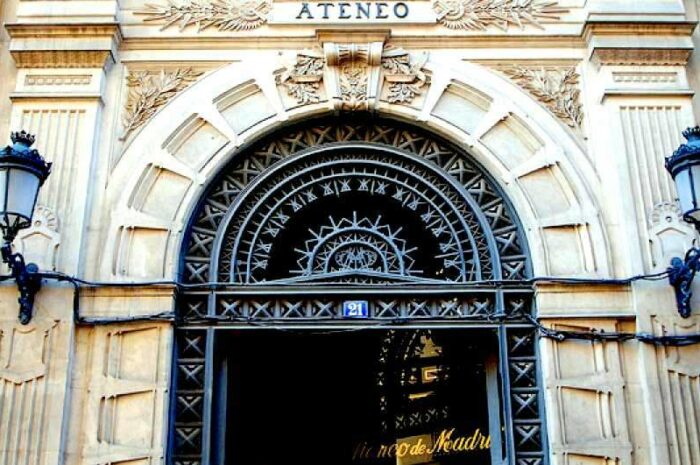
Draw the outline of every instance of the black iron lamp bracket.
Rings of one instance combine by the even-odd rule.
[[[7,263],[10,268],[12,276],[16,281],[20,295],[18,299],[19,305],[19,319],[22,325],[28,324],[32,318],[35,296],[41,287],[41,275],[36,264],[32,263],[26,264],[23,256],[19,253],[13,253],[11,243],[7,242],[0,248],[3,262]]]
[[[693,225],[696,231],[700,232],[700,192],[697,187],[700,181],[700,126],[688,127],[681,135],[688,141],[680,145],[665,161],[665,166],[676,184],[678,199],[685,221]],[[677,257],[672,259],[670,266],[667,270],[670,283],[674,289],[678,312],[682,318],[688,318],[692,311],[690,302],[692,295],[691,286],[696,274],[700,268],[700,248],[692,247],[685,255],[684,259]]]
[[[684,259],[677,257],[672,259],[668,272],[669,281],[674,289],[678,311],[681,317],[686,318],[690,316],[692,310],[690,302],[692,295],[691,286],[696,273],[700,268],[700,248],[694,247],[687,251]]]

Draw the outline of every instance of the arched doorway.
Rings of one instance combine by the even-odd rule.
[[[524,316],[532,307],[532,289],[522,282],[531,272],[523,235],[508,203],[496,185],[466,153],[426,131],[397,122],[367,117],[314,120],[278,131],[240,151],[211,185],[194,211],[182,248],[181,281],[195,285],[179,295],[171,451],[172,464],[232,464],[231,435],[231,413],[237,404],[243,410],[232,371],[243,370],[234,353],[265,351],[259,340],[271,330],[324,331],[367,330],[378,336],[354,342],[367,348],[375,342],[376,422],[379,450],[389,437],[395,444],[423,437],[434,444],[464,408],[455,389],[476,383],[484,420],[491,439],[490,462],[535,465],[546,461],[534,331]],[[396,454],[380,463],[465,463],[435,456],[399,460]],[[461,363],[471,357],[458,349],[464,338],[481,343],[471,345],[477,364]],[[450,372],[481,372],[483,376],[456,382]],[[261,329],[254,342],[236,334],[251,328]],[[242,455],[235,464],[248,465]],[[289,463],[303,462],[292,454]],[[262,357],[258,365],[272,363]]]

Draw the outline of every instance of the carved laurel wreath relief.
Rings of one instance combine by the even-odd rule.
[[[171,71],[161,70],[158,74],[147,71],[130,72],[126,79],[129,92],[125,106],[125,113],[122,121],[123,131],[120,140],[125,140],[131,134],[145,123],[164,105],[180,92],[187,87],[203,73],[189,68],[184,69],[176,69]]]
[[[497,68],[503,73],[543,104],[556,116],[573,129],[581,129],[583,118],[582,104],[580,102],[579,75],[576,70],[575,66],[565,67],[539,67],[510,66]]]

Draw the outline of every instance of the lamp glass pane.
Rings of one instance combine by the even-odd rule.
[[[0,172],[0,212],[6,211],[6,200],[7,200],[5,195],[6,191],[7,175],[7,169],[1,169]]]
[[[684,170],[676,174],[674,181],[675,181],[676,186],[681,209],[684,214],[694,209],[693,197],[690,178],[690,174],[689,170]]]
[[[31,172],[11,167],[7,174],[8,180],[8,185],[6,207],[7,213],[13,213],[24,217],[27,221],[31,219],[39,188],[39,178]]]
[[[692,183],[694,190],[693,189],[694,195],[692,211],[688,211],[687,215],[697,221],[700,219],[700,165],[694,165],[690,167],[690,179]]]

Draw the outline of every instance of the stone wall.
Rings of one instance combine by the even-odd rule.
[[[55,166],[42,191],[34,225],[21,233],[14,245],[43,268],[110,283],[174,279],[178,272],[180,239],[193,207],[209,180],[238,150],[260,136],[300,120],[339,111],[367,110],[429,128],[470,151],[504,189],[522,220],[537,275],[613,278],[663,270],[671,257],[685,252],[696,234],[680,220],[672,184],[662,167],[664,158],[681,142],[680,131],[696,119],[697,58],[690,55],[697,41],[697,3],[672,1],[560,0],[557,11],[521,25],[480,19],[483,30],[457,22],[394,24],[338,32],[338,25],[254,23],[246,31],[163,22],[139,0],[13,0],[0,4],[0,19],[6,23],[0,34],[0,133],[22,128],[37,134],[37,146]],[[14,287],[6,282],[0,292],[0,351],[2,390],[0,410],[0,464],[154,464],[164,462],[168,423],[169,395],[173,338],[170,322],[74,325],[71,288],[46,283],[38,298],[36,316],[28,327],[17,323]],[[631,342],[592,343],[542,340],[541,347],[551,461],[555,465],[700,464],[698,347],[670,348]],[[552,328],[680,334],[700,332],[698,317],[678,319],[670,286],[662,282],[620,286],[539,286],[537,292],[538,315]],[[136,289],[108,287],[83,293],[80,303],[82,316],[122,318],[173,311],[173,289],[149,286]]]

